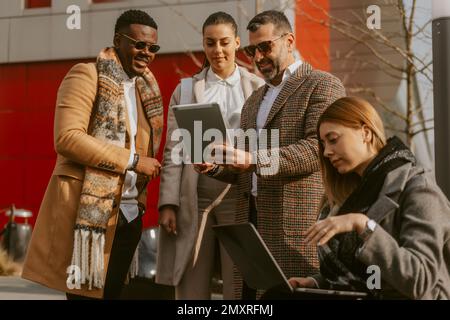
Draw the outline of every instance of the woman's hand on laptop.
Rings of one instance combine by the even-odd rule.
[[[307,277],[309,278],[301,277],[292,277],[294,278],[290,278],[288,281],[293,288],[300,288],[298,287],[307,288],[317,288],[316,283],[313,279],[314,278]]]
[[[207,173],[215,167],[215,164],[209,163],[196,163],[198,164],[194,164],[194,168],[198,173],[205,174]]]

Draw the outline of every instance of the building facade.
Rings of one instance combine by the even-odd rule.
[[[302,57],[319,69],[330,70],[329,47],[329,33],[328,28],[303,18],[298,12],[305,12],[322,19],[326,19],[324,13],[305,1],[234,0],[226,1],[204,0],[132,0],[128,1],[88,0],[5,0],[0,2],[0,173],[0,209],[15,203],[17,208],[26,208],[34,213],[32,224],[35,219],[55,162],[56,156],[53,144],[53,120],[57,89],[64,76],[73,65],[80,62],[93,61],[101,49],[112,44],[114,23],[120,13],[130,8],[137,8],[148,12],[157,22],[161,50],[150,67],[160,83],[166,112],[170,96],[180,78],[191,75],[200,69],[198,65],[203,60],[202,49],[201,24],[209,14],[216,11],[225,11],[234,16],[239,26],[238,32],[242,39],[242,47],[248,43],[248,37],[245,29],[248,22],[257,12],[273,8],[285,11],[295,28],[298,49]],[[146,227],[155,225],[157,220],[157,207],[159,179],[149,184],[148,210],[143,222]],[[315,3],[328,10],[328,0],[320,0]],[[0,229],[6,221],[6,217],[0,215]],[[244,63],[249,63],[243,54],[239,53],[240,60]]]

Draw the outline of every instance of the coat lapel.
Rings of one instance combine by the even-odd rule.
[[[249,106],[248,111],[248,120],[247,127],[242,129],[244,129],[252,128],[256,129],[256,117],[258,116],[259,108],[261,107],[261,103],[264,98],[269,87],[266,83],[262,90],[256,91],[253,98],[255,102],[254,103],[253,105]]]
[[[249,73],[245,68],[239,67],[238,66],[239,73],[240,71],[241,82],[241,86],[243,91],[244,99],[247,100],[252,94],[255,89],[253,87],[252,80]]]
[[[299,68],[295,72],[286,82],[275,100],[272,106],[264,126],[265,129],[274,117],[281,109],[284,105],[289,97],[296,92],[297,88],[301,86],[304,81],[307,80],[305,76],[309,74],[312,70],[311,65],[304,61]]]
[[[135,145],[136,151],[142,156],[147,156],[147,149],[150,156],[156,156],[153,153],[153,147],[149,148],[149,144],[151,143],[150,134],[151,128],[148,121],[143,109],[139,93],[140,92],[136,89],[135,93],[136,95],[137,119],[137,129]]]
[[[123,99],[125,106],[125,115],[126,133],[126,147],[129,148],[130,148],[131,134],[130,124],[129,113],[128,108],[130,107],[127,105],[124,94],[125,95],[126,94],[124,91]],[[122,89],[123,87],[123,83],[122,85]]]
[[[209,68],[205,68],[198,74],[193,76],[194,80],[195,80],[193,84],[193,89],[195,101],[192,101],[192,103],[202,103],[205,89],[205,83],[206,73]]]
[[[409,177],[409,172],[412,167],[411,163],[408,163],[390,172],[386,177],[382,188],[380,192],[380,196],[370,208],[367,213],[368,217],[378,222],[382,220],[391,213],[399,208],[398,199],[399,196],[404,189]]]

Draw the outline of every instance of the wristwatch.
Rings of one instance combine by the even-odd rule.
[[[359,236],[363,241],[366,241],[375,230],[377,226],[377,224],[375,220],[369,219],[366,224],[366,226],[364,230]]]
[[[132,164],[130,170],[132,171],[136,171],[137,165],[139,161],[139,155],[140,154],[136,153],[135,152]]]

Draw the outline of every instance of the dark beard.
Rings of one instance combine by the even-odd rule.
[[[278,77],[282,78],[283,74],[283,72],[281,72],[281,63],[282,59],[280,56],[277,60],[273,60],[265,57],[263,61],[271,62],[270,63],[273,67],[272,71],[268,73],[269,72],[264,73],[258,68],[258,69],[261,73],[266,81],[267,82],[271,82]]]

